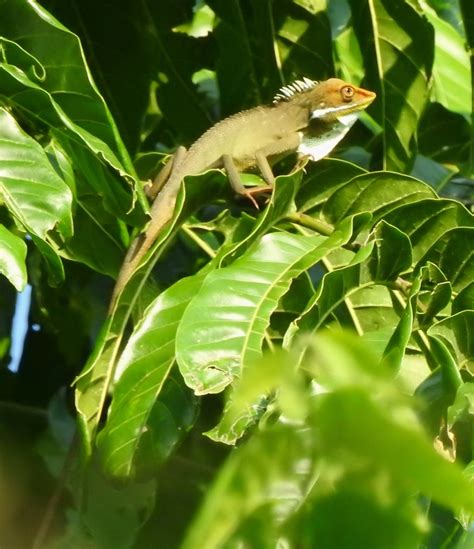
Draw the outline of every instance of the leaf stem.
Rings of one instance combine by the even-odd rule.
[[[334,227],[321,220],[300,212],[289,214],[287,216],[288,220],[314,230],[320,234],[325,236],[329,236],[334,232]]]

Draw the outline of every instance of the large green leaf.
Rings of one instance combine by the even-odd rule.
[[[306,169],[307,173],[302,183],[301,189],[298,193],[296,200],[298,211],[305,212],[321,206],[338,188],[342,186],[355,177],[364,173],[363,169],[349,162],[343,160],[327,158],[315,163],[308,163]]]
[[[428,97],[430,77],[434,54],[434,34],[433,29],[424,16],[420,15],[406,0],[369,0],[365,2],[350,0],[354,27],[364,57],[368,87],[379,93],[372,109],[377,121],[384,130],[382,135],[383,149],[383,168],[393,170],[404,171],[412,165],[416,149],[416,132],[417,122],[423,111]]]
[[[0,109],[0,180],[2,197],[5,204],[12,214],[22,225],[26,230],[45,240],[49,232],[55,230],[62,239],[66,239],[72,235],[72,223],[71,212],[72,196],[70,190],[51,165],[42,147],[33,139],[23,132],[12,116],[4,109]]]
[[[99,435],[98,443],[105,470],[115,477],[125,477],[133,476],[136,468],[137,450],[141,440],[149,430],[146,426],[156,400],[168,378],[174,361],[174,346],[176,330],[184,310],[201,285],[202,277],[195,276],[181,280],[158,297],[146,312],[141,323],[137,327],[120,357],[115,374],[116,380],[106,426]],[[162,433],[157,433],[156,438],[161,436],[162,458],[167,456],[177,439],[184,434],[183,428],[189,420],[189,407],[171,408],[161,411],[161,415],[168,414],[175,418],[173,426],[176,434],[171,436],[168,428]],[[152,444],[158,444],[155,438]]]
[[[262,240],[229,267],[210,273],[206,278],[201,289],[185,311],[177,333],[176,354],[180,370],[186,382],[198,394],[218,392],[240,375],[242,367],[260,356],[263,339],[270,320],[279,300],[288,290],[292,280],[332,251],[347,242],[352,236],[352,218],[343,223],[329,238],[314,236],[307,237],[281,233],[272,233],[264,236]]]
[[[322,214],[329,223],[334,224],[348,216],[357,213],[367,211],[372,213],[374,223],[389,212],[405,204],[416,202],[424,198],[432,198],[436,195],[429,186],[409,176],[405,175],[387,172],[375,172],[361,175],[355,177],[339,188],[331,195],[323,207]]]
[[[415,265],[448,230],[454,229],[459,226],[474,227],[474,216],[458,201],[444,199],[422,198],[414,202],[403,205],[384,216],[386,221],[402,230],[410,239],[413,255],[413,261]]]
[[[0,193],[7,208],[24,230],[28,232],[47,262],[51,283],[57,283],[62,280],[64,275],[56,244],[63,244],[73,233],[71,213],[72,195],[69,188],[54,170],[43,149],[35,140],[23,132],[13,117],[5,109],[0,109]]]

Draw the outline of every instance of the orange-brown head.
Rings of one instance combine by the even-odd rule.
[[[311,113],[311,119],[320,119],[326,122],[334,121],[343,116],[361,111],[369,106],[376,96],[374,92],[357,87],[349,83],[337,78],[331,78],[322,82],[316,82],[305,78],[282,88],[275,98],[274,103],[277,104],[284,101],[293,102],[308,108]]]

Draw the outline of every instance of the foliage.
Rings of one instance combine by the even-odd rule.
[[[2,316],[0,320],[1,393],[3,446],[1,493],[14,496],[0,530],[0,545],[47,547],[358,547],[469,547],[472,543],[474,444],[474,218],[471,212],[474,174],[473,90],[474,15],[470,0],[224,0],[74,2],[66,0],[3,0],[0,4],[0,259]],[[108,298],[128,244],[150,219],[144,187],[178,144],[188,145],[218,118],[270,100],[281,85],[303,76],[322,80],[336,74],[377,92],[377,99],[330,158],[296,170],[282,161],[272,195],[259,211],[232,196],[224,174],[216,170],[184,180],[172,219],[108,313]],[[15,297],[28,283],[33,289],[28,331],[18,372],[8,370],[9,352],[13,352]],[[260,180],[252,174],[242,176],[249,185]]]

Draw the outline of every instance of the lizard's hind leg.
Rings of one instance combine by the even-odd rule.
[[[151,185],[146,192],[148,198],[153,202],[160,191],[164,186],[168,180],[172,172],[182,161],[184,157],[187,149],[183,146],[179,146],[163,167],[158,173]]]

